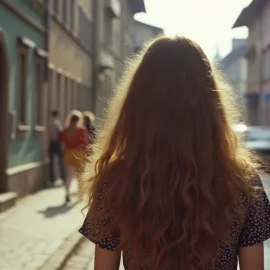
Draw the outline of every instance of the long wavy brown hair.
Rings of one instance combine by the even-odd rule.
[[[93,156],[89,163],[94,167],[94,172],[87,169],[86,177],[91,180],[89,206],[92,220],[100,223],[110,221],[110,227],[119,230],[121,236],[118,246],[119,250],[130,249],[139,265],[147,265],[152,269],[172,270],[176,269],[191,270],[206,269],[210,262],[214,263],[220,244],[226,241],[230,227],[235,217],[240,218],[242,211],[239,201],[239,193],[251,194],[249,180],[256,166],[250,155],[232,129],[232,124],[237,123],[239,115],[237,107],[233,102],[234,97],[231,90],[222,80],[199,45],[187,38],[181,37],[170,38],[162,36],[148,44],[141,54],[131,61],[114,98],[110,101],[104,128],[99,132]],[[107,180],[106,195],[102,190],[102,203],[100,200],[102,187]]]

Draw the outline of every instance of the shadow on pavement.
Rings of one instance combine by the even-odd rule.
[[[76,206],[78,202],[75,202],[71,204],[64,204],[57,206],[48,207],[44,210],[39,210],[38,213],[43,214],[45,218],[50,218],[54,217],[58,215],[66,214],[68,212],[74,207]]]

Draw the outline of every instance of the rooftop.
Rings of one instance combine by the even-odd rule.
[[[147,27],[151,29],[157,33],[157,34],[165,32],[164,31],[162,28],[148,24],[140,21],[134,20],[135,23],[139,25]]]
[[[246,45],[242,46],[240,46],[231,51],[230,53],[221,60],[221,63],[222,67],[226,68],[227,67],[236,60],[245,55],[246,51]]]
[[[131,9],[133,13],[134,14],[143,12],[147,12],[146,11],[144,0],[129,0]]]
[[[251,23],[255,16],[256,16],[261,12],[263,8],[267,3],[268,0],[253,0],[250,4],[250,5],[244,8],[237,19],[232,28],[236,28],[244,26],[247,26]]]

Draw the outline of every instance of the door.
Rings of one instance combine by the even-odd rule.
[[[8,190],[8,180],[7,176],[6,171],[8,164],[8,135],[9,131],[8,118],[8,98],[9,76],[9,65],[8,56],[7,43],[6,36],[3,30],[0,27],[0,193],[7,192]]]

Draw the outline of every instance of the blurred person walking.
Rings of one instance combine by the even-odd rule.
[[[93,113],[89,111],[85,111],[84,113],[83,111],[84,123],[84,124],[87,130],[89,136],[89,140],[90,144],[94,144],[95,138],[95,129],[93,125],[95,121],[95,117]]]
[[[68,115],[66,122],[66,126],[63,131],[61,135],[61,140],[64,145],[64,162],[66,166],[67,175],[65,183],[66,195],[66,202],[70,202],[70,189],[71,181],[76,177],[76,173],[79,173],[82,165],[83,158],[85,157],[86,149],[89,143],[86,129],[83,125],[83,116],[81,112],[74,110]],[[81,200],[82,188],[79,180],[78,182],[78,196]]]
[[[63,149],[62,144],[60,140],[60,135],[63,129],[63,126],[60,120],[60,112],[57,110],[53,110],[51,114],[51,120],[49,126],[49,146],[50,170],[50,183],[53,184],[55,183],[55,177],[54,158],[57,157],[58,159],[59,169],[61,177],[64,182],[66,177],[65,167],[63,163]]]
[[[232,129],[232,124],[237,122],[239,116],[233,93],[222,80],[199,45],[190,39],[182,37],[169,38],[160,36],[148,46],[131,66],[110,105],[103,130],[98,134],[93,156],[89,163],[91,170],[86,167],[85,179],[90,180],[89,195],[89,211],[80,232],[96,244],[95,257],[95,270],[119,270],[120,257],[123,250],[123,261],[125,269],[180,270],[236,270],[239,256],[241,270],[264,270],[263,253],[263,242],[270,237],[270,204],[259,177],[255,171],[257,167],[256,158],[246,149]]]

